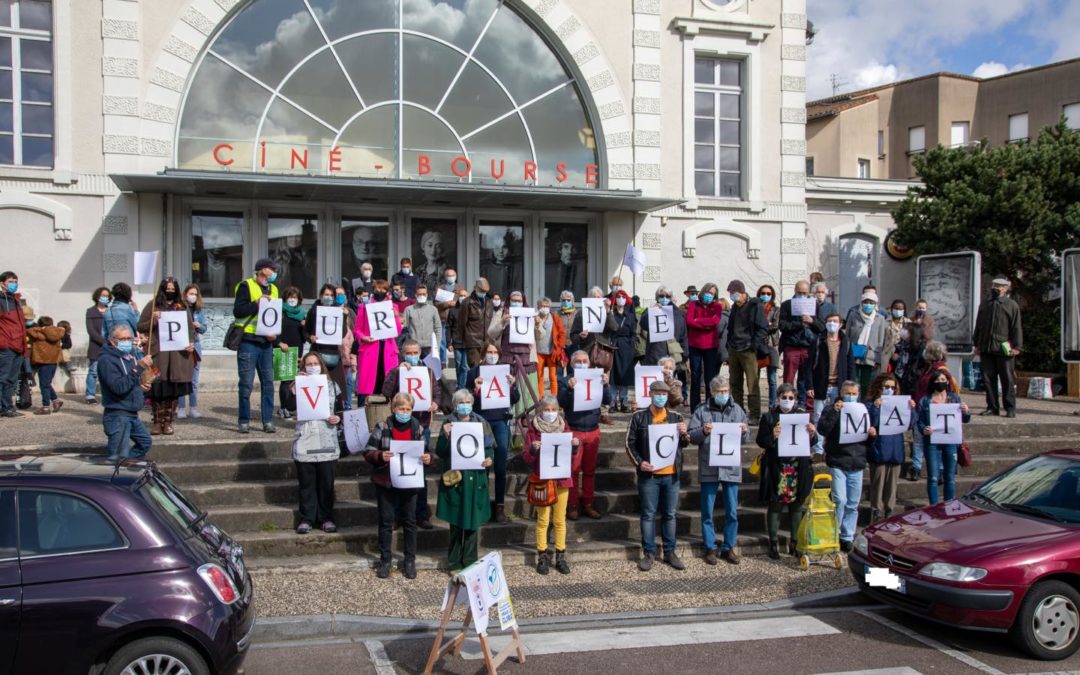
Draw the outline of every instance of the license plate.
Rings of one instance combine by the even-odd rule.
[[[864,578],[867,584],[873,587],[880,588],[897,592],[901,594],[906,594],[906,578],[893,573],[886,568],[874,567],[868,564],[864,566]]]

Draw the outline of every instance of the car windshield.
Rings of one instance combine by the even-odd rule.
[[[204,513],[188,500],[178,488],[163,474],[155,472],[152,477],[142,483],[138,491],[151,505],[155,507],[166,516],[171,524],[177,525],[181,534],[188,535],[192,533],[195,525],[203,518]]]
[[[1003,509],[1025,515],[1068,523],[1080,523],[1080,459],[1051,455],[1036,456],[1022,463],[984,484],[973,492],[972,496],[981,497]]]

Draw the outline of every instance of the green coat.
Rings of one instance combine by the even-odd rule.
[[[436,516],[452,525],[467,530],[477,530],[491,519],[491,502],[487,470],[462,471],[463,477],[461,482],[452,487],[447,487],[439,480]],[[444,422],[478,422],[483,424],[485,458],[494,459],[494,438],[488,422],[473,412],[468,418],[460,418],[455,414],[448,416]],[[451,469],[450,441],[447,435],[439,431],[435,452],[445,472]]]

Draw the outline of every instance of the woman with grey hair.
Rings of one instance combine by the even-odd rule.
[[[718,375],[710,381],[708,399],[693,412],[688,428],[691,441],[699,446],[698,472],[701,489],[700,504],[703,543],[706,551],[704,559],[707,564],[715,565],[719,557],[731,564],[739,564],[739,558],[734,549],[737,540],[738,522],[738,492],[742,476],[741,459],[741,445],[749,441],[749,429],[746,412],[731,398],[728,377]],[[718,557],[713,513],[717,495],[722,492],[725,515],[722,543]],[[712,433],[716,424],[738,424],[741,432],[738,443],[729,442],[730,437],[718,436],[714,439]],[[733,466],[712,466],[711,456],[732,456]],[[714,448],[713,440],[720,442]]]
[[[466,389],[460,389],[452,396],[453,410],[445,419],[437,441],[435,453],[446,469],[439,482],[437,510],[436,515],[450,525],[450,539],[447,564],[452,572],[462,569],[478,560],[478,536],[480,527],[491,519],[491,503],[488,488],[488,468],[492,466],[494,454],[494,438],[488,423],[473,411],[474,396]],[[478,423],[482,425],[484,461],[482,470],[470,470],[458,471],[452,469],[451,436],[454,423]]]
[[[603,333],[591,333],[584,330],[582,312],[578,312],[573,322],[571,331],[567,338],[572,347],[571,353],[579,350],[591,355],[593,346],[598,339],[605,344],[610,344],[616,328],[609,305],[605,327]],[[589,298],[604,298],[603,292],[598,286],[593,286],[588,293]]]
[[[912,392],[913,401],[920,402],[930,391],[930,382],[933,375],[938,369],[947,369],[947,351],[945,346],[941,341],[931,340],[925,346],[921,367]],[[906,479],[913,482],[921,480],[921,472],[924,462],[924,454],[928,444],[925,436],[917,431],[912,436],[912,454],[910,466]]]
[[[640,328],[645,337],[646,350],[641,362],[644,365],[657,365],[662,356],[672,356],[680,367],[689,352],[687,326],[685,316],[682,312],[675,309],[672,304],[673,291],[667,286],[659,286],[656,291],[655,296],[656,302],[652,307],[673,307],[672,318],[674,322],[674,336],[672,340],[652,342],[649,338],[652,329],[664,327],[655,324],[663,319],[653,318],[650,322],[650,316],[648,311],[643,312],[640,318]]]

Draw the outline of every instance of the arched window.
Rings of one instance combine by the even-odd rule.
[[[182,168],[581,187],[600,185],[595,129],[574,76],[547,42],[513,8],[498,0],[254,0],[239,9],[211,40],[189,82],[177,135],[177,167]]]

